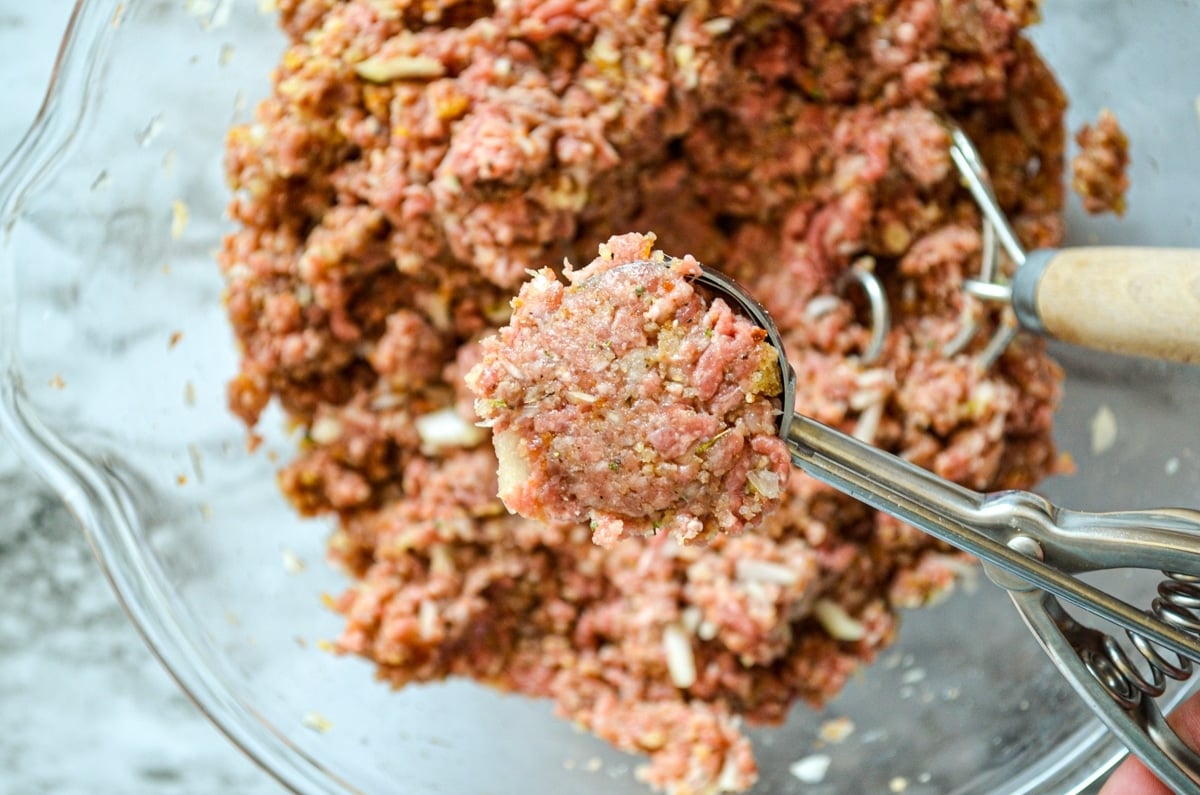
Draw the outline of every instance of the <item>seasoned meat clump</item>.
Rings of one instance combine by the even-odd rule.
[[[283,491],[301,513],[337,517],[329,553],[354,579],[334,604],[346,621],[337,649],[370,659],[392,686],[457,676],[553,701],[565,717],[624,749],[649,755],[644,779],[677,795],[747,789],[757,773],[743,725],[779,723],[798,700],[819,707],[893,640],[899,608],[921,605],[949,589],[962,558],[929,538],[793,473],[754,530],[681,546],[672,532],[596,546],[586,521],[536,521],[509,514],[498,497],[497,460],[464,378],[486,355],[481,343],[509,321],[511,300],[531,270],[590,260],[603,241],[628,230],[656,230],[662,250],[689,254],[737,279],[766,306],[778,324],[799,382],[796,409],[973,488],[1025,488],[1058,467],[1050,429],[1062,377],[1037,340],[1021,337],[987,370],[976,359],[999,318],[959,288],[979,268],[981,218],[952,171],[942,119],[954,118],[983,152],[1000,203],[1028,248],[1058,243],[1064,194],[1064,97],[1021,29],[1037,18],[1037,2],[987,0],[279,0],[280,20],[291,41],[253,120],[230,131],[226,158],[235,227],[219,254],[242,365],[229,386],[230,407],[252,426],[272,400],[307,434],[279,476]],[[838,276],[852,266],[871,267],[889,294],[894,319],[880,358],[868,367],[861,358],[871,334],[854,294],[837,291]],[[979,325],[979,336],[952,357],[942,352],[968,319]]]
[[[500,496],[511,510],[533,519],[590,523],[595,541],[607,547],[628,536],[667,531],[684,543],[754,526],[778,505],[790,470],[789,452],[778,434],[782,380],[778,353],[766,340],[766,331],[689,281],[702,272],[694,258],[673,259],[653,250],[654,236],[630,234],[601,245],[600,256],[582,270],[566,270],[566,285],[549,268],[538,272],[518,292],[509,324],[483,343],[483,360],[466,378],[479,397],[475,411],[491,425],[499,464]]]

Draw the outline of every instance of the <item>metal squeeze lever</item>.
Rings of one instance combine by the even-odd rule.
[[[1016,607],[1055,665],[1108,728],[1164,782],[1179,792],[1200,793],[1200,756],[1189,749],[1168,725],[1154,699],[1163,694],[1166,679],[1188,680],[1192,662],[1200,663],[1200,511],[1180,509],[1099,513],[1065,510],[1030,492],[1008,491],[986,494],[970,490],[795,412],[795,372],[786,358],[780,334],[769,314],[734,281],[706,267],[694,281],[727,300],[768,332],[768,341],[778,350],[784,385],[780,433],[789,446],[793,463],[813,478],[981,559],[989,579],[1008,591]],[[1145,612],[1077,578],[1076,574],[1118,568],[1162,570],[1167,575],[1150,610]],[[1063,601],[1124,628],[1152,675],[1147,680],[1112,637],[1075,621],[1064,609]]]

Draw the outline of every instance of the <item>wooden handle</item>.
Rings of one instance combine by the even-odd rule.
[[[1040,270],[1032,296],[1037,317],[1047,333],[1068,342],[1110,352],[1154,357],[1188,363],[1200,363],[1200,250],[1155,248],[1083,247],[1046,252]]]

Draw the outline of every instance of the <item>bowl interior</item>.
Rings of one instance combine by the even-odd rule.
[[[370,665],[323,652],[322,641],[337,635],[341,620],[322,606],[322,595],[339,593],[346,581],[322,561],[328,524],[297,519],[275,488],[274,470],[295,444],[277,413],[263,419],[265,442],[257,454],[247,454],[244,429],[225,411],[224,384],[237,365],[212,252],[229,226],[221,164],[224,130],[250,115],[284,43],[272,17],[249,3],[95,2],[77,32],[82,44],[64,66],[64,81],[80,87],[55,109],[35,162],[18,183],[0,262],[14,266],[15,314],[18,368],[30,409],[114,488],[149,570],[124,572],[131,578],[160,576],[170,590],[142,597],[183,640],[176,646],[211,674],[205,709],[220,716],[224,699],[256,715],[254,731],[283,742],[315,782],[370,791],[524,793],[535,780],[539,791],[642,793],[632,771],[638,762],[554,719],[549,704],[499,694],[460,680],[390,692],[372,679]],[[901,778],[911,793],[1062,791],[1088,780],[1116,751],[1045,658],[1000,591],[981,576],[944,605],[906,615],[899,643],[821,714],[799,707],[785,728],[756,732],[763,793],[885,791]],[[1196,245],[1200,206],[1200,130],[1194,86],[1175,78],[1195,71],[1184,31],[1198,29],[1200,10],[1193,3],[1161,2],[1151,10],[1131,3],[1063,0],[1049,5],[1035,38],[1072,97],[1071,129],[1109,106],[1133,140],[1133,171],[1128,216],[1121,221],[1086,219],[1071,204],[1073,242]],[[1041,492],[1067,506],[1092,509],[1195,505],[1200,491],[1200,438],[1192,405],[1200,395],[1200,376],[1187,368],[1058,348],[1069,377],[1057,438],[1078,463],[1079,474],[1045,482]],[[1093,453],[1091,419],[1106,405],[1119,420],[1116,446]],[[830,768],[817,789],[789,774],[789,764],[814,754],[829,756]],[[1104,582],[1145,605],[1153,579],[1116,576]],[[819,727],[835,717],[852,720],[854,731],[839,744],[820,740]]]

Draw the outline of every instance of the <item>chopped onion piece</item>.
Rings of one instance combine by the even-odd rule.
[[[819,738],[825,742],[833,744],[838,744],[849,738],[854,732],[856,728],[852,720],[844,716],[829,719],[820,726],[818,732]]]
[[[293,551],[286,549],[282,551],[282,560],[285,571],[289,574],[298,574],[304,571],[305,565],[304,561]]]
[[[733,754],[728,754],[725,758],[715,786],[717,792],[737,792],[743,790],[745,785],[742,781],[742,776],[739,771]]]
[[[887,370],[880,368],[873,368],[861,372],[856,378],[856,385],[862,389],[871,389],[890,385],[892,378],[891,374]]]
[[[487,438],[487,432],[464,419],[450,406],[415,418],[415,426],[424,446],[432,450],[437,450],[448,447],[473,447]]]
[[[439,623],[439,616],[436,604],[431,599],[427,599],[421,602],[418,611],[418,628],[421,638],[425,640],[431,640],[435,637]]]
[[[837,296],[831,295],[825,295],[823,296],[818,296],[809,301],[804,312],[806,319],[815,320],[837,309],[842,304],[842,299]]]
[[[309,437],[315,442],[323,445],[332,443],[341,437],[343,431],[343,427],[340,421],[335,418],[329,417],[320,417],[312,425],[309,432]]]
[[[1102,405],[1091,420],[1091,450],[1094,455],[1100,455],[1111,449],[1116,442],[1118,430],[1116,417],[1112,410],[1106,405]]]
[[[855,438],[868,444],[873,444],[877,435],[883,412],[883,402],[877,402],[867,406],[860,415],[852,434]]]
[[[799,580],[799,575],[792,569],[784,565],[767,561],[747,559],[740,559],[735,562],[735,576],[738,581],[745,583],[755,582],[790,586],[796,584]]]
[[[780,497],[782,492],[782,484],[778,473],[771,471],[754,470],[747,474],[747,479],[751,487],[766,499],[776,499]]]
[[[577,390],[568,390],[565,394],[569,401],[574,403],[593,404],[600,400],[597,396]]]
[[[805,783],[816,784],[823,781],[832,762],[831,757],[825,754],[814,754],[793,762],[789,767],[789,772],[796,778]]]
[[[673,683],[680,689],[690,688],[696,681],[696,671],[694,655],[689,635],[683,628],[676,624],[672,624],[665,627],[663,635],[663,644],[668,671]]]
[[[527,480],[530,474],[529,465],[521,451],[519,435],[514,430],[507,430],[493,435],[493,442],[498,461],[499,496],[502,500],[511,495],[514,489]]]
[[[332,723],[326,718],[318,712],[312,711],[305,714],[302,718],[303,725],[312,730],[323,734],[328,732],[332,727]]]
[[[359,76],[371,82],[382,83],[398,79],[429,79],[441,77],[446,73],[445,65],[438,59],[425,55],[396,55],[394,56],[376,56],[365,60],[356,65],[355,70]]]
[[[813,609],[815,617],[830,636],[837,640],[851,642],[862,640],[866,635],[866,629],[864,625],[852,617],[841,605],[826,598],[817,599]]]

